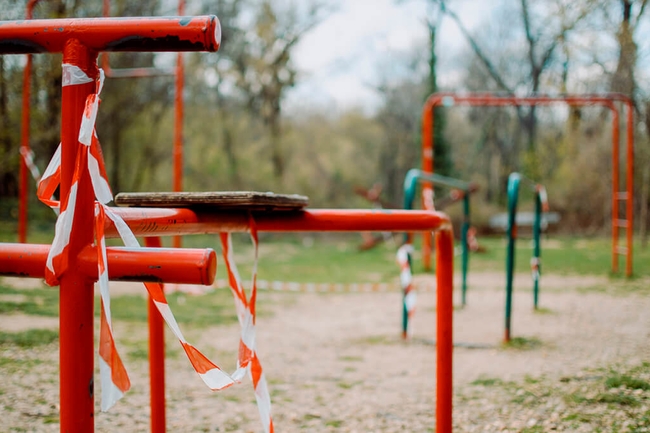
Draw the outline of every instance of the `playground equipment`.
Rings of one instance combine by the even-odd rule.
[[[110,67],[109,57],[106,52],[101,59],[103,69],[107,77],[116,78],[142,78],[160,76],[176,76],[174,139],[173,150],[173,191],[182,191],[182,166],[183,104],[182,92],[184,77],[184,69],[182,53],[178,52],[176,68],[172,71],[148,67],[114,69]],[[18,242],[25,244],[27,233],[28,197],[29,188],[27,173],[29,170],[37,183],[40,178],[40,173],[33,161],[33,153],[30,148],[30,135],[29,131],[31,106],[30,102],[32,55],[28,53],[23,75],[22,109],[21,132],[21,161],[19,169],[19,201],[18,224]],[[33,18],[33,9],[42,0],[29,0],[26,6],[25,19],[29,20]],[[110,0],[103,0],[103,17],[110,17]],[[178,7],[178,16],[184,16],[185,0],[179,0]],[[180,237],[174,237],[173,242],[175,247],[180,247]]]
[[[618,272],[618,255],[624,255],[626,259],[625,273],[629,278],[632,274],[633,220],[634,143],[634,107],[630,98],[620,93],[608,93],[600,95],[561,95],[557,96],[537,95],[522,97],[487,93],[463,94],[448,92],[450,93],[435,93],[429,96],[423,108],[422,135],[422,171],[429,173],[433,173],[433,160],[434,138],[433,131],[434,121],[433,110],[437,106],[451,107],[456,105],[487,106],[499,107],[506,106],[544,106],[561,103],[571,106],[602,106],[612,111],[612,272]],[[625,191],[620,190],[619,112],[615,102],[621,102],[626,108],[626,174]],[[431,241],[429,236],[423,236],[423,261],[425,269],[430,269]],[[432,209],[426,198],[431,192],[431,184],[426,182],[423,186],[423,204],[425,209]],[[626,247],[619,247],[619,228],[626,229]],[[619,201],[626,201],[625,217],[621,218],[619,214]]]
[[[182,192],[183,162],[183,125],[184,101],[183,97],[184,75],[183,53],[178,51],[176,65],[174,70],[163,70],[153,67],[111,69],[108,52],[102,54],[101,59],[102,68],[108,78],[148,78],[160,76],[175,76],[173,154],[172,191]],[[166,409],[164,393],[165,385],[165,373],[164,362],[165,346],[163,320],[153,304],[153,299],[149,295],[148,310],[148,316],[150,337],[149,345],[150,383],[150,397],[152,432],[166,431]],[[161,238],[146,237],[145,245],[151,247],[162,247]],[[110,18],[110,0],[103,0],[103,17]],[[179,249],[182,245],[182,239],[179,235],[172,238],[172,246]],[[178,0],[178,15],[183,17],[185,8],[185,0]]]
[[[413,209],[416,195],[418,181],[451,188],[454,193],[454,199],[459,200],[463,199],[463,220],[461,228],[462,270],[462,291],[461,302],[464,307],[466,303],[467,275],[469,256],[469,249],[468,234],[470,227],[470,194],[478,189],[476,185],[472,183],[436,174],[428,173],[418,169],[412,169],[407,172],[404,182],[404,209]],[[406,234],[404,239],[406,243],[411,243],[411,234]]]
[[[411,210],[414,206],[418,182],[427,182],[437,185],[452,188],[456,193],[449,201],[463,199],[463,222],[461,227],[462,261],[462,279],[461,300],[462,306],[466,306],[467,275],[469,256],[469,249],[468,234],[470,226],[470,194],[478,189],[476,185],[456,179],[436,174],[426,173],[418,169],[412,169],[407,172],[404,182],[404,209]],[[406,233],[404,239],[404,245],[398,252],[397,259],[401,269],[401,277],[403,293],[402,324],[402,338],[408,338],[408,325],[414,309],[414,301],[415,292],[413,291],[411,269],[411,256],[413,249],[411,245],[412,239],[412,233]],[[432,195],[429,200],[433,201]]]
[[[38,192],[46,203],[60,209],[54,245],[0,244],[0,275],[47,278],[48,282],[60,285],[60,431],[73,433],[94,431],[93,283],[99,280],[102,297],[100,352],[103,380],[107,362],[110,386],[101,388],[113,401],[129,387],[128,378],[115,349],[110,320],[110,305],[106,297],[108,280],[143,281],[169,325],[171,312],[158,283],[212,284],[216,268],[216,257],[212,249],[134,248],[135,236],[176,236],[201,233],[316,231],[435,231],[437,254],[437,335],[436,432],[451,432],[452,418],[452,319],[453,235],[449,218],[435,211],[301,210],[287,212],[176,208],[109,208],[105,205],[112,197],[102,170],[103,163],[94,127],[102,81],[96,62],[98,53],[104,51],[216,51],[220,43],[220,26],[215,16],[198,17],[65,19],[2,22],[0,26],[0,54],[63,53],[63,79],[61,121],[61,146],[53,161],[55,169],[46,171]],[[194,367],[206,383],[215,383],[214,389],[222,386],[220,369],[179,337]],[[121,237],[130,248],[105,247],[104,237]],[[60,203],[48,198],[60,180]],[[156,392],[163,395],[163,388],[158,387]]]
[[[545,188],[541,185],[530,180],[518,173],[510,173],[508,180],[507,192],[508,200],[508,224],[507,231],[508,241],[506,263],[506,293],[505,316],[505,328],[504,341],[509,342],[511,338],[511,320],[512,300],[513,282],[515,259],[515,244],[517,236],[517,230],[516,217],[520,185],[522,180],[532,187],[535,198],[535,216],[533,226],[533,255],[531,259],[531,267],[533,278],[533,299],[534,309],[538,309],[539,291],[539,282],[541,275],[541,265],[540,256],[541,244],[540,239],[542,216],[542,212],[548,212],[548,202]]]

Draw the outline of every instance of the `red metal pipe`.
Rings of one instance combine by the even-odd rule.
[[[94,196],[88,171],[84,170],[78,185],[76,205],[74,209],[74,218],[68,246],[70,264],[68,270],[60,278],[60,350],[60,428],[62,432],[85,433],[94,431],[94,384],[93,377],[94,357],[93,338],[94,316],[94,296],[92,280],[76,270],[83,264],[79,258],[81,252],[93,243],[93,231],[94,211]],[[87,95],[95,92],[95,81],[85,84],[67,85],[62,88],[61,125],[61,181],[60,190],[62,202],[65,202],[70,193],[79,145],[78,138],[80,125]],[[92,80],[98,76],[96,61],[97,53],[76,39],[68,39],[63,50],[63,62],[80,67]]]
[[[31,55],[27,55],[27,61],[23,73],[22,113],[21,132],[21,153],[19,173],[19,204],[18,227],[18,240],[22,243],[26,243],[27,231],[28,185],[28,169],[24,155],[28,154],[30,150],[29,137],[30,115],[30,92],[31,78],[32,60]]]
[[[634,133],[634,120],[633,105],[630,98],[620,93],[609,93],[598,95],[560,95],[556,96],[540,95],[521,97],[488,93],[473,93],[465,94],[449,92],[431,94],[424,105],[422,115],[422,148],[423,170],[433,172],[433,109],[438,106],[468,105],[475,106],[492,106],[496,107],[511,106],[520,106],[549,105],[557,103],[565,103],[571,106],[603,106],[612,111],[612,171],[612,188],[613,192],[612,203],[612,269],[615,273],[618,269],[618,228],[615,222],[619,217],[618,213],[620,196],[619,185],[619,112],[613,101],[622,102],[627,108],[627,177],[625,198],[627,202],[626,212],[628,221],[626,259],[626,275],[631,277],[632,271],[633,213]],[[427,257],[426,236],[423,241],[423,259],[425,268],[430,269],[430,258]]]
[[[452,433],[453,366],[453,233],[450,228],[436,232],[437,286],[437,337],[436,342],[437,362],[436,379],[437,383],[436,390],[436,431],[442,433]]]
[[[441,229],[451,225],[448,215],[435,211],[375,210],[351,210],[309,209],[304,211],[288,212],[251,212],[259,232],[313,232],[322,231],[326,232],[367,231],[429,231]],[[167,236],[229,232],[247,232],[249,228],[249,213],[245,211],[211,211],[180,208],[113,208],[114,212],[122,217],[136,236]],[[108,221],[105,233],[106,238],[118,236],[112,222]]]
[[[182,191],[183,169],[183,129],[184,107],[183,91],[184,85],[184,73],[183,54],[179,52],[177,56],[175,92],[175,121],[174,132],[173,155],[173,191],[178,192]],[[179,249],[182,245],[182,240],[180,236],[173,237],[173,246]],[[178,14],[182,16],[184,14],[185,6],[184,0],[179,0],[178,9]]]
[[[29,144],[30,133],[29,129],[30,123],[30,97],[32,58],[28,53],[23,75],[22,110],[21,133],[21,153],[19,173],[19,206],[18,229],[18,241],[22,243],[26,243],[27,231],[28,193],[28,168],[23,155],[27,155],[30,150],[30,142]],[[33,14],[33,9],[40,0],[30,0],[27,4],[26,9],[25,18],[31,21]]]
[[[165,348],[163,318],[155,305],[150,295],[148,301],[149,348],[150,397],[151,417],[151,433],[162,433],[166,431],[165,382]],[[154,248],[161,248],[161,240],[157,237],[149,237],[145,239],[146,246]],[[173,251],[185,251],[185,249]]]
[[[217,263],[216,255],[213,249],[185,249],[179,250],[168,248],[146,248],[136,249],[121,247],[107,247],[109,279],[115,281],[162,282],[186,284],[211,285],[214,281]],[[0,276],[17,276],[35,278],[44,278],[45,262],[51,245],[9,243],[2,243],[0,247]],[[89,280],[95,281],[97,277],[97,252],[95,246],[87,246],[78,256],[78,272]]]
[[[98,51],[129,51],[148,52],[165,51],[171,52],[184,51],[217,51],[220,45],[221,31],[219,22],[216,16],[200,16],[196,17],[156,17],[134,18],[96,18],[14,21],[4,21],[0,27],[0,54],[24,54],[46,52],[62,52],[67,41],[73,38],[77,39],[91,50]]]

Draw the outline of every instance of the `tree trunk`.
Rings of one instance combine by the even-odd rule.
[[[273,168],[273,172],[276,179],[281,183],[284,176],[285,165],[284,156],[282,150],[282,141],[280,119],[279,113],[274,111],[272,115],[269,118],[270,141],[271,149],[271,157]]]
[[[636,64],[637,52],[637,46],[633,38],[633,31],[631,23],[631,14],[632,2],[629,0],[621,0],[621,4],[623,8],[623,18],[618,32],[616,36],[619,47],[619,57],[616,70],[612,78],[611,89],[614,92],[619,92],[633,98],[635,89],[634,70]]]

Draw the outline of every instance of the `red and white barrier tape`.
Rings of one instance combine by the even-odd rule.
[[[19,150],[22,157],[34,180],[35,180],[37,184],[40,180],[41,176],[40,172],[38,168],[35,164],[33,159],[34,155],[33,150],[25,148],[21,146]]]
[[[404,296],[403,300],[405,309],[407,313],[408,319],[410,321],[415,312],[417,299],[417,293],[413,285],[413,281],[409,259],[410,254],[412,254],[414,250],[412,245],[407,243],[401,246],[398,250],[396,256],[396,260],[400,267],[400,278],[401,286]]]
[[[532,257],[530,261],[532,277],[534,281],[539,281],[540,277],[540,267],[541,261],[539,257]]]
[[[548,197],[546,189],[543,185],[537,183],[536,188],[537,192],[539,196],[542,207],[542,212],[548,212],[549,210]]]
[[[371,283],[367,282],[359,283],[325,283],[281,281],[257,280],[257,290],[280,292],[307,293],[386,293],[402,291],[400,285],[393,283]],[[177,292],[192,295],[202,295],[216,290],[229,289],[229,281],[224,279],[217,279],[212,286],[202,286],[183,284],[165,284],[165,293],[172,293]],[[412,286],[419,291],[426,292],[435,290],[435,286],[421,282],[412,281]],[[244,285],[251,285],[251,281],[244,281]]]
[[[245,372],[249,372],[252,382],[260,416],[265,433],[270,433],[274,431],[271,413],[271,402],[268,387],[256,349],[256,337],[255,333],[257,288],[256,282],[258,255],[258,237],[254,220],[250,216],[250,234],[254,245],[255,257],[252,274],[252,281],[250,298],[248,298],[243,286],[234,260],[231,237],[229,233],[221,233],[220,237],[224,259],[228,274],[230,287],[235,303],[238,318],[241,328],[241,334],[237,369],[232,376],[239,381],[244,376]]]
[[[113,198],[108,182],[100,147],[95,131],[95,124],[99,103],[99,94],[103,84],[104,74],[100,71],[95,94],[88,95],[79,133],[79,148],[69,195],[60,202],[52,198],[61,181],[61,146],[57,149],[38,186],[38,195],[40,200],[54,209],[60,211],[55,228],[55,237],[47,259],[45,275],[48,285],[57,285],[61,276],[69,269],[69,244],[75,209],[78,186],[84,170],[89,172],[95,197],[95,235],[98,254],[98,282],[101,300],[101,322],[99,347],[100,379],[102,390],[101,409],[106,411],[119,400],[130,387],[128,375],[116,348],[112,327],[106,251],[104,233],[105,220],[109,217],[113,221],[125,246],[139,248],[137,240],[124,221],[105,205]],[[273,428],[270,419],[270,400],[260,364],[255,352],[254,323],[255,288],[250,302],[245,304],[248,309],[244,309],[244,322],[242,333],[242,340],[248,351],[240,351],[239,367],[233,377],[222,370],[185,339],[166,300],[162,284],[154,283],[144,283],[160,314],[180,342],[194,369],[208,387],[213,390],[221,390],[234,384],[247,370],[251,373],[264,425],[265,432],[272,432]],[[63,64],[63,86],[78,85],[94,81],[75,65]],[[255,243],[257,249],[257,234],[252,230]]]

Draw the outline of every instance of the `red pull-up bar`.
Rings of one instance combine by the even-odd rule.
[[[39,20],[3,22],[0,28],[0,54],[24,54],[50,52],[63,52],[66,42],[72,39],[77,39],[85,46],[92,51],[141,52],[217,51],[220,45],[221,29],[217,16],[198,16],[192,17],[99,18]]]
[[[434,126],[433,108],[458,105],[502,107],[507,106],[544,106],[562,103],[571,106],[602,106],[612,111],[612,272],[618,272],[618,255],[623,253],[626,257],[625,272],[628,277],[632,275],[633,217],[634,147],[634,109],[632,100],[624,94],[618,93],[575,95],[535,95],[520,97],[513,95],[489,93],[467,93],[442,92],[431,94],[425,103],[422,113],[422,169],[426,172],[433,172]],[[626,192],[620,192],[620,154],[619,111],[614,102],[621,102],[626,108]],[[425,268],[430,269],[430,236],[424,236],[423,245],[423,259]],[[626,227],[626,248],[618,247],[619,235],[619,227]],[[626,200],[626,217],[622,224],[619,216],[619,204],[620,200]],[[424,184],[423,189],[431,189],[431,185]]]

